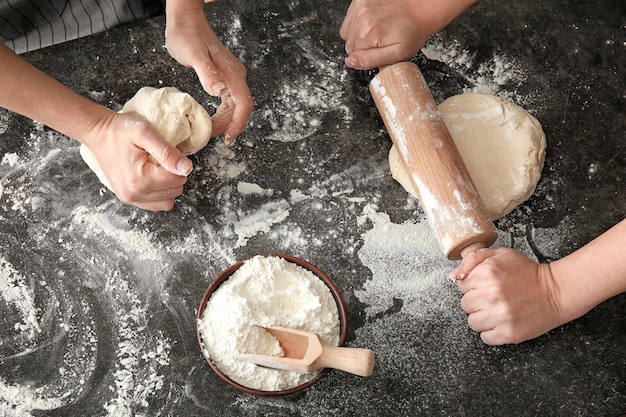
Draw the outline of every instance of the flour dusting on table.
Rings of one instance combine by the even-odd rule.
[[[533,105],[534,96],[520,94],[517,89],[522,86],[527,77],[525,68],[519,61],[504,54],[495,54],[487,61],[477,61],[475,53],[467,49],[457,41],[444,40],[440,34],[435,34],[421,51],[428,59],[441,62],[448,66],[451,71],[455,71],[468,82],[469,86],[465,88],[464,92],[473,92],[494,95],[506,100],[511,101],[529,110],[528,106]]]

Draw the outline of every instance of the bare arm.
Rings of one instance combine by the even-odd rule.
[[[559,302],[561,313],[565,319],[570,320],[581,316],[602,302],[626,290],[626,220],[623,220],[603,234],[580,249],[564,258],[550,264],[552,274],[559,287],[560,298]]]
[[[109,117],[109,110],[77,94],[57,81],[35,68],[4,45],[0,43],[0,106],[40,122],[73,138],[85,138],[98,122]]]
[[[340,30],[341,37],[346,41],[345,46],[348,55],[345,60],[347,66],[356,69],[367,69],[395,63],[409,59],[422,48],[430,36],[442,29],[477,0],[352,0]]]
[[[451,272],[451,277],[456,279],[459,288],[464,294],[461,301],[462,308],[469,314],[468,323],[471,328],[481,333],[481,338],[485,343],[495,345],[520,342],[537,337],[558,326],[581,316],[602,302],[626,290],[626,219],[588,244],[568,256],[549,264],[537,264],[512,249],[491,249],[474,252],[465,258],[459,267]]]
[[[129,115],[118,114],[78,94],[33,66],[0,43],[0,106],[40,122],[70,137],[78,140],[94,151],[99,163],[117,195],[121,200],[149,210],[168,210],[173,207],[174,199],[182,193],[186,177],[192,168],[191,162],[175,148],[167,144],[146,121]],[[153,155],[161,166],[149,162],[149,154]]]

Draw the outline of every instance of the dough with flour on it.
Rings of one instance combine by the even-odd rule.
[[[540,123],[522,107],[494,96],[477,93],[465,93],[449,98],[439,105],[445,123],[467,168],[469,173],[491,219],[496,220],[506,215],[532,195],[540,178],[544,162],[546,146],[546,138]],[[393,178],[401,184],[412,196],[418,197],[412,185],[396,149],[393,145],[388,157]]]
[[[177,147],[184,155],[191,155],[205,147],[210,139],[212,128],[211,118],[207,111],[191,96],[173,87],[165,87],[157,89],[153,87],[143,87],[124,105],[120,113],[134,113],[147,120],[170,145]],[[106,187],[113,191],[102,171],[94,155],[87,146],[81,143],[80,154],[83,159]],[[151,161],[157,164],[159,163],[150,156]]]

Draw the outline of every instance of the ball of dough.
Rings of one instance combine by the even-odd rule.
[[[165,87],[157,89],[152,87],[143,87],[124,105],[120,113],[134,113],[147,120],[169,144],[176,147],[185,155],[193,154],[206,146],[210,139],[212,128],[211,118],[207,111],[192,97],[188,94],[184,93],[173,87]],[[84,145],[80,145],[80,154],[89,167],[97,174],[100,180],[107,188],[111,188],[91,150]],[[152,162],[159,163],[151,157]]]
[[[490,95],[475,93],[466,93],[449,98],[439,105],[444,121],[492,220],[498,219],[509,213],[533,194],[540,177],[544,162],[546,146],[546,138],[540,123],[524,109],[515,104]],[[393,178],[416,198],[415,192],[396,149],[393,145],[388,157]]]

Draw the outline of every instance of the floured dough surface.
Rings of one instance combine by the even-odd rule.
[[[494,96],[476,93],[466,93],[449,98],[439,105],[439,109],[488,213],[492,220],[503,217],[532,195],[540,178],[544,162],[546,145],[545,135],[539,122],[522,107]],[[393,145],[388,156],[392,175],[408,192],[417,197],[396,149]]]
[[[167,142],[176,147],[185,155],[193,154],[205,147],[210,139],[212,128],[211,118],[207,111],[191,96],[173,87],[165,87],[157,89],[152,87],[143,87],[126,103],[120,113],[134,113],[148,121]],[[111,188],[91,150],[84,145],[80,145],[80,154],[89,167],[97,174],[100,180],[107,188]]]

